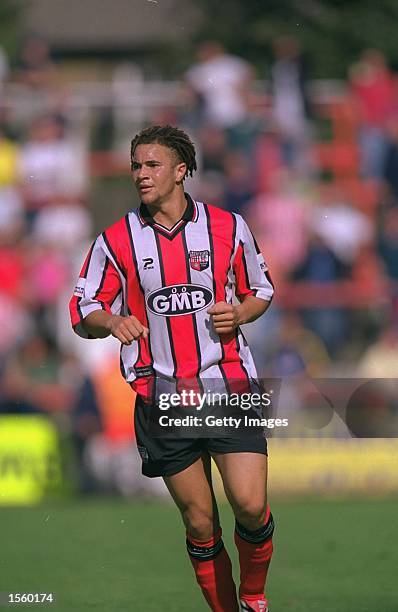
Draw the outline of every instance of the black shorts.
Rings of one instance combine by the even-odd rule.
[[[249,452],[267,455],[267,442],[265,437],[257,436],[239,438],[229,437],[207,438],[155,437],[150,434],[150,422],[151,406],[145,403],[137,396],[134,416],[137,447],[142,460],[142,473],[148,477],[167,477],[180,472],[196,462],[205,452],[211,453],[230,453]]]

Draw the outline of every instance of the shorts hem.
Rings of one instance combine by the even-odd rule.
[[[192,457],[187,461],[180,465],[175,467],[174,469],[170,469],[158,470],[158,473],[150,474],[145,473],[144,469],[144,465],[143,463],[142,471],[143,475],[150,478],[163,477],[169,477],[179,473],[186,469],[192,465],[203,455],[203,451],[196,456],[192,458]]]
[[[262,451],[258,449],[231,449],[219,451],[212,449],[208,449],[208,450],[211,456],[213,453],[218,454],[248,453],[264,455],[268,457],[268,451],[267,447]]]

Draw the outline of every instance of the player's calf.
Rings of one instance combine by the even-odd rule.
[[[222,539],[222,532],[220,527],[217,532],[207,541],[196,540],[193,536],[187,533],[187,549],[192,565],[194,569],[197,581],[210,608],[215,612],[238,612],[239,609],[236,595],[236,589],[232,575],[232,565]]]
[[[240,565],[240,581],[239,596],[242,603],[250,607],[240,609],[254,610],[262,612],[267,610],[267,604],[264,596],[264,592],[267,574],[272,555],[273,549],[272,537],[274,529],[274,522],[268,505],[264,516],[263,523],[259,528],[252,530],[244,526],[237,520],[235,526],[235,542],[238,549]]]

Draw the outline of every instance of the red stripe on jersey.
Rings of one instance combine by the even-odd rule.
[[[242,242],[240,241],[238,246],[233,265],[233,269],[236,281],[236,294],[241,302],[246,296],[251,295],[255,295],[255,291],[251,290],[248,274],[246,261]]]
[[[191,349],[197,345],[197,337],[195,334],[194,315],[189,314],[173,317],[168,317],[168,326],[175,366],[175,377],[178,379],[190,379],[189,382],[197,376],[199,369],[199,354]],[[187,271],[186,259],[187,255],[184,246],[183,238],[181,233],[177,234],[172,241],[162,234],[158,233],[157,240],[160,264],[162,269],[162,278],[164,285],[168,286],[176,284],[190,283]]]
[[[213,270],[215,293],[215,302],[226,301],[226,286],[228,282],[228,271],[230,267],[232,255],[234,250],[236,230],[236,220],[233,215],[222,210],[212,206],[207,207],[210,223],[209,231],[212,237],[213,259]],[[248,376],[238,352],[237,341],[234,331],[230,334],[220,336],[223,353],[220,365],[228,381],[234,380],[248,380]]]
[[[107,257],[100,284],[95,294],[94,299],[100,301],[107,312],[112,312],[110,307],[119,293],[121,288],[121,284],[119,275],[116,269],[110,260]]]
[[[81,298],[74,296],[73,295],[69,303],[69,309],[71,321],[72,326],[75,327],[80,323],[84,320],[83,319],[79,306],[79,301]]]

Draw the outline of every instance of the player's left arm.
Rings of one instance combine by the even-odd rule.
[[[267,310],[271,302],[274,292],[274,287],[267,266],[255,240],[243,218],[239,215],[235,215],[236,221],[236,245],[232,265],[235,281],[235,292],[240,304],[231,304],[224,301],[220,301],[213,305],[208,311],[211,316],[215,331],[220,334],[229,334],[241,325],[255,320]]]
[[[235,305],[221,301],[216,303],[207,311],[212,317],[213,324],[215,331],[219,334],[230,334],[239,326],[256,320],[259,317],[267,310],[271,302],[252,296],[247,296],[242,303]]]

